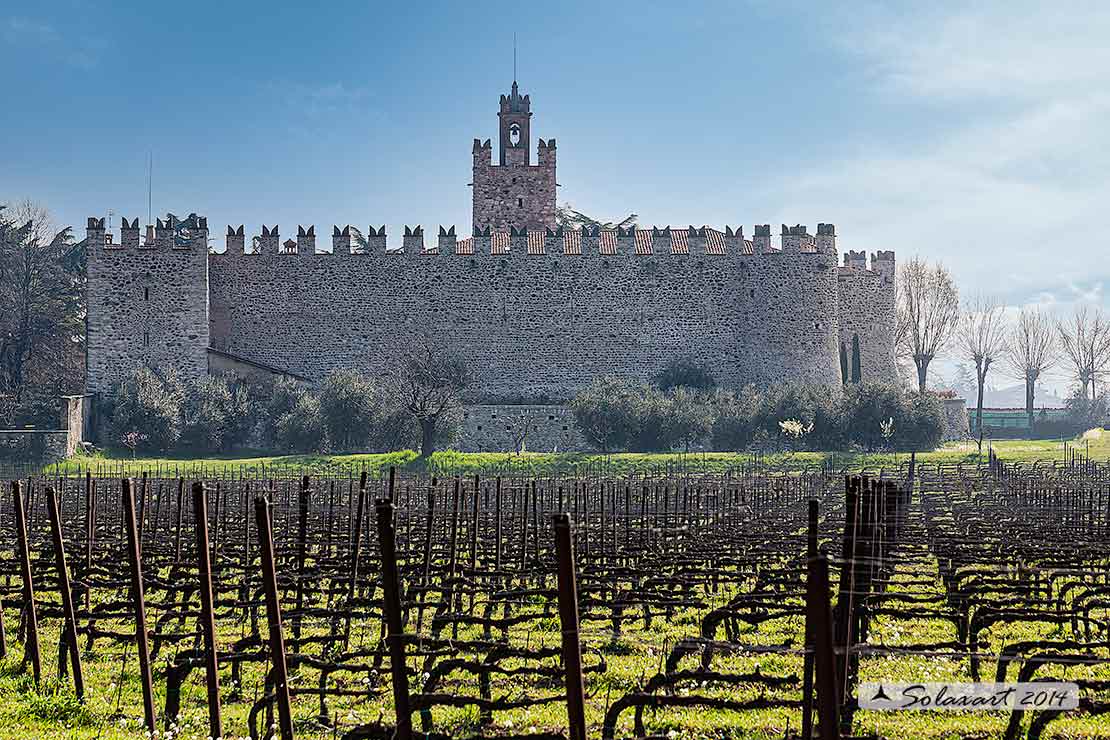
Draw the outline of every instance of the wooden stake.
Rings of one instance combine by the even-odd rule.
[[[153,734],[156,730],[156,721],[148,639],[145,618],[145,601],[138,527],[136,519],[134,496],[131,479],[123,479],[122,484],[122,493],[128,543],[132,588],[132,596],[135,613],[136,640],[140,667],[140,677],[142,685],[145,723],[149,732]]]

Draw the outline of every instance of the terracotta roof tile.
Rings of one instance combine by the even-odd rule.
[[[527,241],[527,253],[530,255],[541,255],[545,254],[545,231],[529,231]]]
[[[727,253],[724,232],[706,227],[706,253],[712,255],[723,255]],[[562,255],[582,255],[582,231],[577,229],[564,230]],[[671,254],[689,254],[688,229],[671,229]],[[527,239],[528,255],[542,255],[546,253],[546,235],[544,231],[529,231]],[[603,255],[615,255],[617,246],[617,234],[615,230],[602,230],[599,235],[599,253]],[[635,233],[635,253],[639,255],[651,255],[652,235],[651,229],[637,229]],[[510,234],[494,232],[490,238],[492,255],[510,254]],[[456,242],[455,255],[474,255],[474,239],[469,237]],[[755,253],[751,240],[743,240],[740,254],[750,255]],[[438,246],[424,250],[424,254],[438,254]],[[803,244],[803,251],[814,251],[815,244]]]
[[[564,253],[567,255],[581,255],[582,251],[581,230],[573,229],[564,233]]]

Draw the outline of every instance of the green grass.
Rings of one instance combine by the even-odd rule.
[[[160,471],[168,475],[231,472],[244,474],[352,471],[366,470],[373,476],[394,466],[401,471],[442,475],[547,475],[591,472],[611,476],[668,471],[674,474],[720,473],[752,461],[753,454],[722,452],[660,453],[464,453],[450,450],[438,452],[424,460],[412,449],[387,453],[334,455],[270,455],[250,453],[197,457],[133,457],[128,453],[107,451],[77,456],[49,467],[49,472],[80,473],[89,470],[107,475]],[[761,456],[769,464],[801,468],[830,462],[837,467],[868,468],[894,467],[909,462],[910,452],[779,452]],[[1002,460],[1031,462],[1063,459],[1062,440],[1001,440],[989,445]],[[920,463],[975,463],[981,460],[974,443],[950,443],[934,451],[916,454]],[[1110,434],[1095,430],[1071,443],[1085,452],[1089,443],[1090,455],[1096,460],[1110,460]],[[988,445],[984,444],[984,460]]]
[[[511,454],[442,452],[425,461],[409,450],[395,453],[333,456],[253,456],[201,458],[139,458],[106,454],[73,458],[56,467],[60,471],[181,471],[192,470],[291,473],[305,469],[323,472],[340,468],[381,472],[391,465],[412,472],[542,475],[583,469],[613,475],[664,469],[719,472],[751,460],[752,456],[730,453],[680,454]],[[14,636],[17,615],[9,608],[6,615],[12,655],[0,663],[0,738],[79,738],[83,740],[136,740],[143,738],[139,684],[133,649],[101,639],[84,661],[88,697],[84,706],[75,701],[71,687],[54,679],[59,619],[42,617],[45,684],[37,690],[20,668]],[[701,616],[731,596],[724,590],[705,597],[703,608],[679,610],[671,620],[657,615],[650,628],[630,624],[615,647],[603,622],[583,622],[584,657],[589,666],[603,655],[609,666],[604,675],[588,677],[587,719],[596,730],[608,701],[636,688],[657,670],[665,646],[697,633]],[[685,738],[782,738],[787,729],[797,731],[798,712],[779,710],[734,712],[675,709],[644,714],[651,732]],[[1000,738],[1006,720],[999,714],[896,713],[860,712],[856,733],[874,732],[884,738],[946,739],[951,738]],[[861,664],[862,680],[969,680],[966,661],[912,656],[866,658]],[[342,729],[392,713],[387,679],[378,677],[365,687],[377,696],[329,699],[329,708]],[[880,620],[873,629],[873,641],[888,645],[954,639],[948,622],[925,620]],[[836,465],[873,468],[906,462],[909,453],[835,454],[806,452],[768,456],[768,462],[799,467],[820,464],[831,457]],[[559,702],[499,714],[496,729],[504,733],[564,729],[566,708]],[[180,738],[206,738],[203,671],[195,670],[183,688]],[[716,658],[714,668],[728,672],[749,672],[756,667],[779,676],[801,671],[797,656],[734,656]],[[1006,441],[993,444],[994,451],[1005,460],[1030,462],[1063,458],[1060,441]],[[1050,637],[1055,625],[1028,623],[998,626],[985,633],[987,649],[996,650],[1010,641]],[[1049,737],[1089,740],[1110,738],[1110,724],[1088,718],[1068,718],[1053,725]],[[771,621],[744,633],[744,640],[768,644],[797,640],[802,630],[800,618]],[[474,711],[439,708],[434,711],[436,729],[463,737],[477,725]],[[334,736],[315,724],[316,702],[305,696],[294,703],[298,737],[323,740]],[[559,644],[558,621],[552,617],[512,636],[513,643]],[[974,445],[951,445],[917,457],[923,464],[978,461]],[[245,734],[248,701],[224,702],[224,718],[229,737]],[[174,650],[166,649],[155,667],[156,705],[160,716],[164,704],[164,669]],[[243,670],[243,694],[250,699],[263,681],[260,666],[248,663]],[[1091,455],[1100,460],[1110,459],[1110,433],[1089,438]],[[220,626],[222,648],[241,636],[243,626],[227,619]],[[356,630],[352,644],[372,644],[377,638],[377,626]],[[475,692],[466,679],[455,678],[442,685],[443,691]],[[513,679],[495,682],[494,695],[516,695]],[[1084,669],[1086,678],[1110,679],[1108,668]],[[343,688],[362,688],[361,679],[348,675],[338,681]],[[105,621],[98,626],[123,632],[131,628],[130,623]],[[293,685],[312,684],[312,671],[293,676]],[[698,692],[720,697],[734,691],[709,687]],[[620,727],[626,734],[631,728],[631,713],[623,714]],[[928,562],[927,575],[936,578],[936,560]],[[688,658],[679,667],[694,668],[697,659]],[[462,629],[463,640],[477,635]]]

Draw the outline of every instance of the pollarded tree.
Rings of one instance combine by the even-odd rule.
[[[1057,323],[1057,330],[1061,348],[1067,360],[1073,379],[1080,384],[1083,395],[1094,401],[1097,396],[1097,383],[1105,374],[1110,361],[1110,322],[1100,309],[1080,305],[1070,319]]]
[[[426,458],[434,452],[438,441],[448,435],[451,420],[456,419],[462,405],[462,394],[471,381],[465,361],[446,347],[433,343],[430,338],[425,337],[410,348],[392,373],[388,384],[396,402],[408,412],[420,427],[421,437],[421,456]]]
[[[986,378],[993,364],[1001,358],[1006,348],[1007,335],[1004,311],[1004,306],[994,299],[979,296],[968,303],[961,319],[957,334],[958,351],[962,359],[970,362],[974,365],[977,390],[977,401],[976,424],[980,449],[983,440],[982,411]]]
[[[900,267],[897,280],[897,322],[896,337],[903,352],[911,358],[916,369],[919,393],[925,393],[929,366],[938,355],[945,350],[955,333],[960,317],[959,294],[950,272],[940,264],[931,265],[919,258],[914,258]]]
[[[1056,351],[1056,332],[1052,321],[1045,313],[1035,308],[1022,308],[1014,325],[1010,329],[1003,356],[1008,374],[1025,382],[1026,412],[1030,429],[1032,429],[1034,412],[1035,388],[1037,381],[1054,366],[1057,360]]]

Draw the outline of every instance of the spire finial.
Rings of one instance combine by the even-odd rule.
[[[517,75],[517,40],[516,33],[514,30],[513,43],[513,78],[514,86],[516,85]]]

